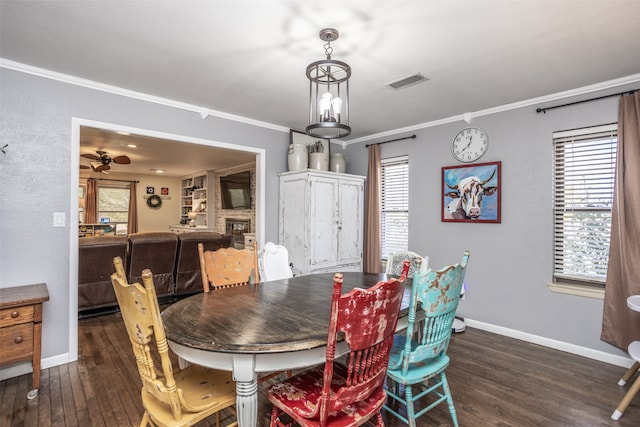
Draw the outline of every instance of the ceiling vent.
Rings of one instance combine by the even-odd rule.
[[[428,81],[429,79],[419,73],[415,74],[407,77],[396,80],[389,83],[386,85],[396,90],[404,88]]]

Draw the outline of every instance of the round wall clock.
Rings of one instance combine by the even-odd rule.
[[[488,148],[488,137],[485,131],[476,127],[469,127],[459,131],[453,139],[451,149],[453,156],[458,160],[462,162],[472,162],[478,159],[484,155]]]

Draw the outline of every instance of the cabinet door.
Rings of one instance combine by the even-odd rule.
[[[314,269],[336,266],[338,263],[338,250],[339,228],[338,207],[339,197],[338,181],[330,178],[312,177],[309,182],[310,198],[309,204],[310,204],[309,228],[311,244],[309,248],[309,268]]]
[[[293,267],[303,273],[309,272],[308,249],[308,228],[307,219],[309,216],[309,206],[307,186],[309,181],[303,177],[298,179],[281,180],[280,187],[279,238],[280,244],[286,247],[289,253],[289,261],[295,266]]]
[[[341,180],[339,187],[339,200],[340,220],[338,226],[340,238],[338,244],[338,263],[343,264],[360,263],[362,259],[363,205],[363,184],[361,180]]]

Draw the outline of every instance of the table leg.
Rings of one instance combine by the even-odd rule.
[[[233,374],[236,385],[236,407],[238,423],[238,427],[256,427],[258,414],[258,389],[257,374],[255,371],[255,359],[254,355],[248,354],[238,354],[233,356]]]
[[[236,400],[236,406],[238,422],[238,427],[254,427],[257,425],[258,405],[258,386],[257,381],[244,382],[238,381],[236,383],[236,391],[237,395]]]

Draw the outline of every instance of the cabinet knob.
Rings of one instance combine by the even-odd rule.
[[[18,311],[14,311],[11,313],[11,317],[15,319],[16,318],[19,316],[19,312]]]
[[[17,336],[14,340],[15,343],[18,344],[19,344],[23,342],[23,337],[21,336]]]

